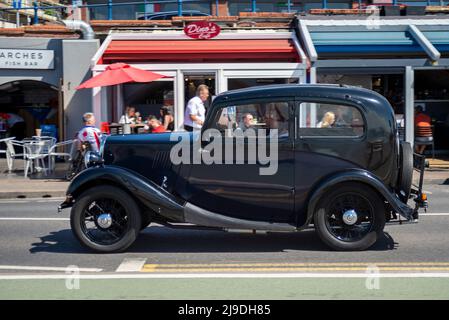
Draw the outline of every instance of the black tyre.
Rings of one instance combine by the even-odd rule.
[[[72,230],[75,236],[83,245],[92,250],[104,253],[121,252],[125,250],[136,240],[142,224],[140,210],[134,199],[122,189],[111,186],[97,186],[83,192],[77,199],[71,211],[71,216],[70,220]]]
[[[323,196],[320,200],[314,214],[314,222],[316,230],[321,240],[332,249],[342,251],[355,251],[364,250],[370,247],[377,241],[378,237],[383,231],[385,224],[385,211],[383,202],[375,192],[369,187],[365,185],[357,183],[349,183],[338,186]]]
[[[406,142],[402,142],[400,145],[400,168],[398,180],[398,194],[401,200],[406,204],[410,196],[413,176],[413,151],[410,143]]]

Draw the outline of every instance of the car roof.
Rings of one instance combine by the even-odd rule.
[[[280,85],[274,85],[258,86],[228,91],[221,94],[216,97],[213,102],[212,109],[221,104],[234,103],[239,100],[256,99],[268,99],[278,97],[294,97],[300,101],[301,99],[318,102],[321,100],[325,103],[331,103],[334,101],[337,103],[345,103],[360,105],[364,106],[364,112],[366,116],[370,113],[370,119],[375,113],[379,119],[389,119],[394,118],[394,111],[387,99],[380,94],[374,91],[359,87],[345,85],[331,84],[282,84]]]
[[[385,97],[374,91],[359,87],[345,85],[331,84],[283,84],[279,85],[270,85],[258,86],[241,89],[227,91],[217,96],[214,100],[214,104],[234,100],[258,98],[281,97],[287,97],[289,96],[309,98],[333,98],[346,100],[356,98],[359,100],[371,101],[372,102],[377,101],[378,104],[386,104],[390,109],[391,107]]]

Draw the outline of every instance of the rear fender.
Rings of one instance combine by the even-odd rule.
[[[320,182],[313,192],[308,201],[307,216],[306,223],[302,226],[304,227],[308,226],[312,221],[315,210],[318,203],[322,196],[334,188],[339,184],[347,182],[357,182],[365,184],[372,188],[381,196],[383,200],[387,201],[395,211],[408,220],[413,219],[413,209],[402,202],[394,193],[389,190],[381,180],[369,172],[361,169],[354,169],[342,172],[341,172],[326,178]]]

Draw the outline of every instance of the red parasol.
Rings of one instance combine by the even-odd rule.
[[[108,66],[105,71],[98,75],[93,77],[90,79],[79,85],[76,89],[80,89],[115,85],[130,82],[151,82],[157,80],[161,78],[165,78],[166,76],[149,71],[144,70],[136,68],[124,63],[115,63]]]

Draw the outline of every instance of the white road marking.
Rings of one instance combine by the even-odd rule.
[[[208,278],[288,278],[364,278],[371,277],[375,274],[359,273],[256,273],[234,273],[186,274],[124,274],[83,274],[79,275],[79,279],[89,280],[106,279],[185,279]],[[381,278],[449,278],[449,273],[379,273],[374,276]],[[33,275],[0,275],[0,280],[39,280],[66,279],[67,275],[63,274],[35,274]]]
[[[420,213],[419,218],[427,216],[449,216],[449,213]]]
[[[52,267],[32,266],[27,266],[7,265],[0,265],[0,270],[18,270],[39,271],[65,271],[69,270],[65,267]],[[79,268],[78,270],[81,272],[100,272],[104,269],[96,268]]]
[[[71,219],[69,218],[41,218],[23,217],[0,217],[0,221],[4,220],[7,221],[68,221]]]
[[[143,267],[146,261],[146,258],[125,258],[121,264],[120,264],[116,270],[116,272],[136,272],[140,271]]]

